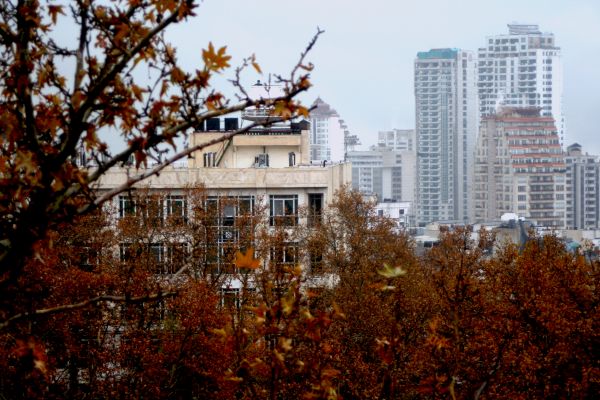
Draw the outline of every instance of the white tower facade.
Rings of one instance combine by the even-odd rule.
[[[417,156],[417,222],[422,225],[434,221],[449,220],[466,222],[470,221],[471,197],[469,193],[472,183],[473,158],[479,118],[476,79],[477,60],[473,52],[456,49],[433,49],[426,52],[419,52],[415,61],[416,144]]]
[[[310,112],[311,131],[310,135],[311,157],[311,162],[321,162],[325,161],[332,162],[336,162],[343,161],[345,152],[344,145],[345,136],[348,134],[346,125],[337,112],[328,104],[324,102],[321,98],[317,98],[313,104],[314,109]]]
[[[508,24],[509,33],[486,37],[486,46],[479,49],[478,56],[478,86],[480,102],[480,109],[482,116],[493,115],[500,105],[510,107],[539,107],[542,111],[542,116],[552,116],[556,122],[560,138],[564,142],[565,126],[562,103],[563,99],[563,71],[560,47],[556,46],[554,35],[550,33],[542,33],[537,25]]]

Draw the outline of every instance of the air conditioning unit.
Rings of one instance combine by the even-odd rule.
[[[263,154],[259,154],[255,157],[255,161],[254,166],[260,168],[268,167],[269,165],[269,155],[265,153],[261,153]]]
[[[219,131],[220,129],[220,119],[218,118],[208,118],[210,119],[206,120],[206,130],[209,131]]]
[[[224,127],[225,131],[234,131],[238,129],[239,127],[238,119],[236,118],[225,118],[224,121]]]

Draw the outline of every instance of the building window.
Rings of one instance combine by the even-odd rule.
[[[160,274],[164,274],[165,272],[166,260],[166,256],[165,245],[161,243],[152,243],[149,247],[149,260],[152,264],[153,269],[155,273]]]
[[[231,310],[235,310],[239,309],[240,305],[240,290],[237,288],[222,288],[221,291],[221,304],[223,308]]]
[[[249,247],[253,247],[254,226],[252,217],[254,212],[254,196],[211,196],[206,199],[205,206],[205,211],[202,217],[207,227],[207,239],[206,260],[212,274],[233,273],[235,269],[233,264],[236,251],[241,251]]]
[[[288,155],[289,161],[289,165],[290,167],[295,166],[296,162],[296,156],[294,152],[290,152]]]
[[[99,252],[98,248],[89,245],[85,245],[77,248],[78,253],[80,262],[79,264],[81,269],[89,272],[90,271],[94,270],[96,266],[98,266],[100,262]]]
[[[127,216],[135,216],[136,212],[136,204],[135,199],[131,196],[119,196],[119,218],[123,218]]]
[[[204,167],[215,167],[216,165],[216,153],[214,152],[208,152],[203,154],[203,163]]]
[[[308,213],[308,226],[315,226],[321,223],[322,218],[323,200],[323,194],[319,193],[312,193],[308,195],[309,206]]]
[[[270,226],[293,226],[297,224],[298,220],[298,195],[270,195]]]
[[[185,197],[180,195],[169,195],[166,200],[166,211],[167,219],[174,219],[179,222],[187,223],[187,202]]]
[[[297,243],[288,242],[290,243],[285,243],[281,246],[271,248],[271,262],[275,264],[275,266],[293,266],[297,263],[298,257],[298,247]]]
[[[135,257],[136,253],[137,253],[132,244],[126,243],[121,243],[119,246],[119,258],[120,262],[128,262],[132,261]]]
[[[322,273],[323,271],[323,254],[321,249],[312,249],[310,252],[309,256],[310,260],[310,265],[311,273]]]

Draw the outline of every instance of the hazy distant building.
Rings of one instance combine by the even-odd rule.
[[[539,108],[502,108],[496,115],[486,116],[482,119],[477,143],[474,178],[474,204],[475,222],[480,222],[498,219],[505,213],[514,213],[535,221],[540,226],[563,228],[565,224],[565,162],[557,130],[551,116],[540,116]]]
[[[544,116],[553,116],[561,138],[564,141],[565,122],[562,108],[563,86],[563,72],[560,48],[556,46],[554,35],[550,33],[542,33],[537,25],[508,24],[509,33],[486,37],[486,46],[479,49],[478,60],[478,83],[481,115],[492,115],[499,105],[526,107],[540,107]]]
[[[389,218],[396,222],[398,228],[403,229],[407,228],[413,225],[414,221],[414,214],[411,208],[414,203],[408,202],[385,201],[387,202],[378,202],[375,208],[378,216]]]
[[[348,153],[347,159],[352,165],[352,187],[366,194],[376,194],[378,202],[389,201],[393,200],[413,203],[415,195],[415,167],[416,161],[414,151],[395,151],[386,147],[373,147],[368,151],[353,151]]]
[[[345,123],[331,106],[318,97],[312,105],[313,109],[310,114],[311,129],[310,136],[310,153],[312,162],[333,161],[343,161],[345,152],[345,137],[349,135],[347,127]]]
[[[417,200],[418,223],[422,225],[432,221],[449,220],[469,221],[470,200],[469,190],[472,179],[473,155],[478,123],[478,108],[476,78],[476,58],[472,52],[455,49],[435,49],[425,52],[419,52],[415,61],[416,142],[417,158]]]
[[[378,146],[388,148],[397,151],[416,151],[416,144],[415,129],[393,129],[389,131],[382,131],[378,132]]]
[[[598,229],[600,218],[600,164],[598,156],[594,156],[582,153],[581,145],[574,143],[567,148],[567,154],[565,158],[566,168],[566,227],[572,229]]]

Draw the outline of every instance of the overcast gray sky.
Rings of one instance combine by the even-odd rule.
[[[170,32],[170,39],[177,44],[181,60],[191,67],[200,62],[200,49],[210,41],[219,46],[226,45],[236,61],[254,52],[264,71],[282,73],[289,70],[318,26],[326,31],[309,58],[315,65],[313,76],[314,87],[304,99],[308,104],[318,95],[334,107],[347,122],[350,130],[360,136],[363,144],[373,143],[379,130],[414,127],[413,65],[416,52],[432,48],[453,47],[474,50],[484,45],[486,36],[507,33],[506,23],[517,22],[539,24],[541,31],[554,33],[558,44],[562,49],[564,68],[564,105],[567,128],[566,143],[580,142],[589,153],[600,154],[600,42],[600,0],[371,0],[367,1],[341,0],[205,0],[198,10],[198,17]]]

